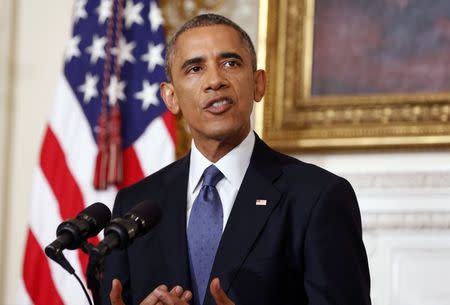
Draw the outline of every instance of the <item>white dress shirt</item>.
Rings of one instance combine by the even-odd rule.
[[[224,230],[243,179],[249,165],[255,142],[255,136],[252,129],[245,139],[237,146],[214,164],[210,161],[198,150],[193,140],[191,147],[189,175],[187,199],[187,224],[188,224],[191,211],[194,201],[199,193],[202,183],[202,174],[207,167],[213,164],[223,173],[224,177],[216,186],[223,206],[223,230]]]

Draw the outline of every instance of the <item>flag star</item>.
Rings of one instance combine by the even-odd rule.
[[[134,97],[141,100],[142,102],[142,110],[145,111],[149,108],[150,105],[153,105],[158,106],[160,102],[156,94],[157,94],[159,87],[158,83],[151,84],[146,80],[145,79],[143,83],[143,87],[142,91],[138,92],[134,95]]]
[[[124,101],[126,97],[125,98],[124,90],[126,85],[125,81],[120,81],[114,76],[112,76],[110,80],[110,85],[109,83],[108,91],[109,101],[110,105],[115,105],[118,99]]]
[[[143,19],[141,16],[141,11],[143,8],[143,3],[138,3],[135,5],[133,4],[133,0],[128,0],[124,11],[125,23],[126,27],[129,28],[135,23],[142,25],[143,23]]]
[[[81,53],[78,46],[81,40],[81,39],[80,35],[76,35],[69,40],[67,46],[65,53],[65,59],[67,62],[71,60],[73,56],[74,57],[80,57]]]
[[[148,62],[148,71],[150,72],[154,71],[156,65],[162,65],[164,64],[164,60],[162,56],[162,53],[164,49],[164,45],[162,43],[155,46],[153,43],[149,43],[148,46],[148,52],[141,57],[142,60]]]
[[[91,54],[90,60],[91,64],[96,64],[99,58],[105,58],[105,47],[106,41],[107,43],[106,37],[98,37],[98,35],[94,34],[93,39],[91,46],[87,47],[86,50],[87,53]]]
[[[160,26],[161,25],[162,25],[164,20],[163,20],[160,8],[158,6],[155,2],[152,1],[150,5],[149,15],[148,16],[151,26],[152,33],[153,32],[157,31]]]
[[[90,73],[87,73],[85,79],[85,83],[82,85],[78,87],[78,90],[84,94],[83,100],[85,103],[89,103],[92,98],[98,96],[98,92],[96,87],[99,79],[99,77],[95,75],[91,75]]]
[[[101,2],[99,6],[97,7],[96,11],[99,16],[98,22],[101,24],[105,23],[106,20],[111,16],[112,8],[112,0],[101,0]]]
[[[113,54],[117,56],[118,56],[119,64],[122,65],[123,63],[127,61],[131,63],[134,63],[135,59],[133,55],[132,54],[133,49],[136,47],[136,43],[133,41],[129,43],[127,43],[126,39],[122,37],[121,37],[119,41],[119,43],[118,47],[113,48],[112,53]]]
[[[85,9],[85,7],[87,0],[78,0],[75,2],[75,6],[74,19],[75,23],[76,23],[81,19],[87,18],[87,13]]]

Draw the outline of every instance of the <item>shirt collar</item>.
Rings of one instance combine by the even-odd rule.
[[[190,158],[189,181],[189,192],[193,193],[200,183],[202,175],[205,169],[212,164],[213,164],[224,174],[224,178],[231,183],[232,186],[238,189],[241,184],[246,171],[248,167],[253,150],[255,141],[255,136],[252,130],[250,131],[246,138],[237,146],[215,163],[213,163],[207,159],[196,147],[194,141],[192,141]]]

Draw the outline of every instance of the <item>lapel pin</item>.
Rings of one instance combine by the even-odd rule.
[[[267,200],[263,199],[257,199],[256,201],[256,205],[262,206],[266,206],[267,204]]]

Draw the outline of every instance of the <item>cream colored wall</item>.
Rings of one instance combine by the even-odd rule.
[[[0,89],[4,85],[12,99],[4,101],[5,92],[0,92],[1,99],[2,139],[10,137],[9,154],[0,153],[0,160],[9,165],[10,170],[6,177],[9,197],[2,205],[2,209],[6,207],[6,214],[2,214],[3,227],[7,228],[6,232],[2,232],[1,247],[2,251],[1,262],[3,269],[1,273],[3,293],[0,297],[0,304],[14,304],[18,281],[20,277],[23,250],[26,234],[31,185],[34,169],[37,165],[38,153],[47,117],[50,111],[57,78],[62,66],[62,56],[65,44],[67,40],[70,28],[72,1],[46,0],[0,0],[1,14],[7,14],[6,18],[1,18],[2,22],[9,20],[6,24],[1,23],[1,48],[8,48],[15,51],[12,55],[13,83],[7,83],[3,77],[0,80]],[[4,30],[13,28],[12,40],[4,44]],[[16,7],[15,18],[2,8],[8,7],[14,3]],[[3,128],[6,121],[6,115],[11,123],[9,130]],[[1,63],[5,63],[5,54],[0,49]],[[10,113],[3,111],[9,107],[14,110]],[[16,19],[15,25],[11,24],[13,19]]]
[[[3,7],[0,11],[0,41],[3,41],[0,45],[0,73],[0,239],[1,243],[0,248],[0,297],[4,288],[2,275],[4,270],[3,263],[6,251],[5,252],[6,245],[4,242],[6,238],[6,233],[5,226],[6,222],[7,208],[6,204],[8,196],[8,175],[7,177],[8,168],[7,157],[9,153],[9,126],[10,108],[11,104],[9,86],[11,81],[10,72],[10,61],[9,57],[12,51],[10,46],[12,27],[12,3],[8,0],[0,0],[0,7]]]

